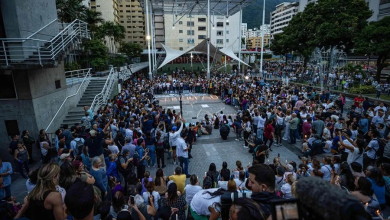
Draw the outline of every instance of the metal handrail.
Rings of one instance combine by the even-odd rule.
[[[86,69],[82,69],[70,71],[66,71],[65,74],[66,84],[68,85],[72,85],[78,83],[80,83],[85,76],[89,71],[91,69],[87,68]]]
[[[95,96],[90,108],[91,108],[92,112],[96,112],[97,111],[96,107],[101,107],[101,105],[106,104],[107,101],[110,94],[111,88],[115,79],[114,74],[115,76],[115,69],[117,68],[111,68],[108,76],[107,77],[106,81],[102,90],[102,91]]]
[[[33,34],[27,38],[0,38],[0,41],[2,41],[3,52],[0,56],[0,61],[5,61],[7,67],[11,62],[15,63],[25,61],[29,59],[34,63],[34,57],[39,60],[40,65],[42,65],[42,61],[46,61],[55,60],[56,56],[67,48],[73,41],[76,38],[84,37],[89,38],[88,25],[86,22],[77,19],[70,23],[64,28],[55,36],[50,40],[46,40],[42,39],[32,38]],[[42,31],[45,27],[49,26],[53,21],[37,31]],[[33,52],[37,52],[36,56]]]
[[[52,24],[56,21],[58,21],[57,17],[56,19],[55,19],[38,30],[26,38],[29,39],[33,36],[47,27]],[[24,39],[23,42],[25,41]]]
[[[91,75],[91,69],[92,68],[88,69],[88,72],[85,76],[82,82],[77,90],[74,94],[67,96],[57,111],[53,118],[50,122],[48,126],[46,127],[45,131],[49,131],[48,130],[57,116],[68,99],[72,97],[77,95],[80,91],[82,88],[84,92],[88,85],[90,81]]]

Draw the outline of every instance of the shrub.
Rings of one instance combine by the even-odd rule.
[[[372,94],[376,93],[376,88],[374,86],[368,85],[358,85],[360,86],[353,87],[348,90],[349,93],[362,94]]]

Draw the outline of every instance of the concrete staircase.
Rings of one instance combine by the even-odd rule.
[[[91,80],[89,84],[79,102],[75,108],[69,111],[61,125],[61,128],[64,124],[68,124],[70,128],[72,126],[76,123],[80,123],[83,116],[85,116],[84,106],[91,106],[95,96],[102,91],[106,81],[106,77],[102,77],[100,78],[91,78]]]

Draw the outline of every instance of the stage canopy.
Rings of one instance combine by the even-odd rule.
[[[204,40],[196,46],[193,46],[184,51],[176,50],[166,46],[166,45],[162,44],[165,50],[166,54],[166,56],[163,62],[158,68],[159,69],[175,59],[185,54],[190,53],[192,52],[197,53],[207,54],[207,40]],[[214,46],[214,45],[210,43],[210,56],[214,58],[215,59],[220,60],[221,56],[224,55],[228,56],[237,61],[245,65],[250,66],[244,62],[237,57],[234,53],[231,45],[226,48],[219,49]]]
[[[166,15],[169,14],[174,14],[178,16],[183,16],[187,14],[196,15],[207,15],[207,8],[208,0],[150,0],[152,8],[153,13]],[[215,15],[222,15],[226,16],[227,9],[230,16],[240,11],[240,3],[242,8],[244,8],[251,4],[254,0],[210,0],[210,9],[211,13],[215,13]],[[144,7],[144,1],[140,1],[142,7]]]

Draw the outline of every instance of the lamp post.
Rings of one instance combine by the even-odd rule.
[[[179,97],[180,111],[181,117],[184,117],[182,111],[182,93],[180,89],[179,91]]]
[[[193,67],[192,62],[193,56],[191,51],[190,59],[191,57],[191,72],[193,72]]]
[[[264,34],[265,18],[265,0],[263,0],[263,11],[262,20],[261,37],[261,50],[260,67],[260,71],[262,74],[263,70],[263,59],[264,43]]]

